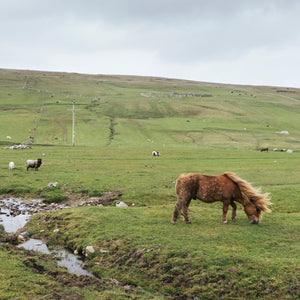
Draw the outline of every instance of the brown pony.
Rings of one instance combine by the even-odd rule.
[[[226,215],[230,204],[232,207],[232,220],[236,220],[236,209],[237,207],[234,201],[241,203],[244,207],[244,211],[249,219],[251,224],[258,224],[262,216],[262,212],[272,212],[267,206],[272,204],[268,198],[268,194],[260,194],[258,190],[254,189],[249,183],[237,177],[234,173],[227,172],[223,174],[215,176],[211,176],[193,173],[185,175],[180,175],[176,183],[176,188],[177,200],[171,222],[175,224],[181,209],[186,223],[191,223],[188,217],[188,208],[192,199],[199,199],[204,202],[209,203],[217,201],[223,202],[223,209],[222,220],[224,224],[228,223]]]

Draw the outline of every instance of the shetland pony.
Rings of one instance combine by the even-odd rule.
[[[268,194],[261,194],[247,182],[238,177],[234,173],[226,172],[224,174],[213,176],[192,173],[185,175],[180,175],[177,180],[175,189],[177,196],[177,200],[171,221],[174,225],[181,211],[186,223],[191,223],[188,217],[188,208],[192,199],[198,199],[204,202],[209,203],[217,201],[223,202],[223,209],[222,220],[224,224],[228,223],[226,217],[229,205],[232,205],[232,220],[236,220],[236,206],[235,201],[241,203],[248,218],[251,224],[258,224],[262,216],[262,212],[272,212],[267,206],[272,204],[268,198]]]

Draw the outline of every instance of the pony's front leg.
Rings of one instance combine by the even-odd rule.
[[[226,217],[228,210],[228,208],[229,204],[225,203],[223,203],[223,209],[222,220],[224,224],[228,224],[228,222]]]
[[[230,203],[232,207],[232,220],[235,221],[236,221],[236,211],[237,207],[235,203],[233,201]]]

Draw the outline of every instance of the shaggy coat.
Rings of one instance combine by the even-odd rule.
[[[268,212],[272,211],[266,206],[271,204],[268,198],[268,194],[260,194],[260,192],[252,187],[249,183],[237,177],[234,173],[227,172],[221,175],[211,176],[193,173],[185,175],[180,175],[176,183],[177,204],[176,203],[172,218],[172,223],[175,224],[181,210],[186,223],[191,223],[188,217],[188,208],[192,199],[198,199],[204,202],[209,203],[217,201],[223,202],[223,208],[222,221],[226,224],[227,222],[226,215],[230,204],[232,207],[232,219],[236,220],[236,206],[235,201],[241,203],[244,207],[244,211],[252,224],[257,224],[260,220],[263,212]]]
[[[42,160],[40,158],[36,160],[27,160],[26,164],[27,170],[27,172],[29,168],[35,168],[36,172],[41,165],[42,164]]]

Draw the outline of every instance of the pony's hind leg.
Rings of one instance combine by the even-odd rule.
[[[191,224],[191,222],[188,217],[188,204],[187,206],[185,202],[182,207],[182,213],[184,217],[184,219],[187,224]]]
[[[229,204],[232,206],[232,220],[235,221],[236,221],[236,211],[237,207],[235,203],[233,201]]]
[[[181,206],[179,202],[177,200],[177,204],[176,202],[174,210],[171,221],[173,225],[174,224],[175,226],[176,222],[176,219],[177,221],[178,215],[179,215],[181,210]]]
[[[185,201],[187,200],[180,197],[178,197],[177,204],[176,202],[172,218],[171,220],[172,224],[176,224],[176,221],[179,215],[181,211],[181,213],[184,217],[185,222],[189,224],[191,223],[188,217],[188,206],[191,200]]]

